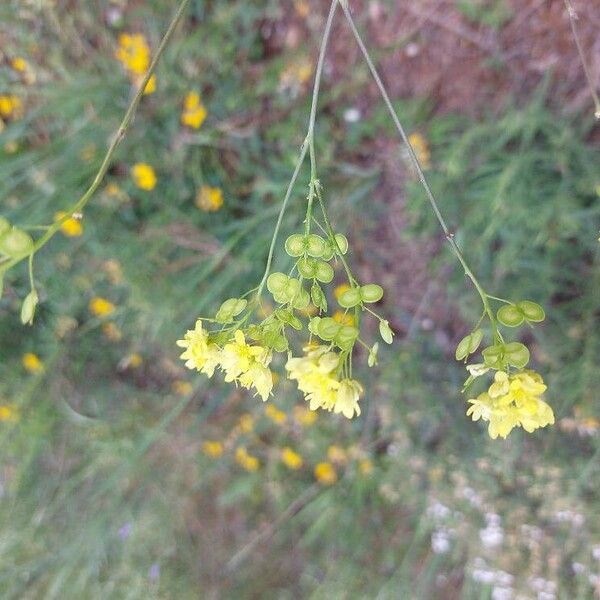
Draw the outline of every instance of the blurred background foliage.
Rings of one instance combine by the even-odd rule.
[[[599,296],[600,153],[590,111],[565,110],[550,75],[536,84],[534,93],[506,93],[500,110],[483,107],[476,116],[440,110],[433,97],[412,96],[396,102],[460,244],[491,293],[517,300],[528,297],[546,306],[547,322],[527,334],[535,363],[547,381],[558,425],[530,436],[514,433],[507,442],[491,442],[482,427],[467,420],[460,390],[465,371],[452,360],[453,347],[480,315],[476,297],[445,247],[401,147],[388,137],[389,121],[368,85],[367,70],[349,65],[343,51],[352,43],[342,25],[326,69],[317,131],[320,172],[338,227],[349,232],[361,273],[386,273],[389,293],[382,308],[399,334],[395,345],[381,353],[379,368],[360,372],[368,390],[363,417],[352,422],[307,412],[293,386],[282,380],[265,406],[241,391],[191,375],[179,363],[175,342],[198,315],[213,312],[223,299],[253,288],[261,275],[275,218],[306,128],[313,64],[326,6],[320,2],[194,2],[158,68],[156,92],[146,96],[102,188],[83,214],[82,231],[58,236],[36,257],[35,272],[41,302],[33,328],[18,324],[19,305],[28,290],[25,268],[9,273],[0,305],[0,597],[5,598],[510,598],[591,598],[600,589]],[[23,109],[6,115],[0,137],[0,207],[3,216],[22,226],[46,224],[78,198],[92,180],[134,90],[115,56],[121,32],[141,33],[155,49],[174,8],[165,2],[6,1],[0,8],[0,94],[19,97]],[[462,26],[487,34],[510,26],[521,13],[509,3],[459,1],[453,6]],[[182,106],[189,92],[199,93],[208,116],[198,129],[181,125]],[[308,176],[304,171],[283,228],[289,232],[298,224]],[[130,173],[136,162],[153,166],[157,184],[150,190],[139,189]],[[409,54],[427,38],[415,30],[395,38]],[[392,1],[363,3],[367,15],[396,10]],[[222,204],[198,199],[205,186],[222,191]],[[414,248],[418,259],[398,257],[401,248]],[[422,288],[406,272],[434,282]]]

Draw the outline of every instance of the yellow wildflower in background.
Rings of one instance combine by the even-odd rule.
[[[237,447],[235,454],[235,458],[236,462],[246,470],[250,472],[253,472],[259,469],[260,464],[258,459],[247,452],[246,448],[242,447]]]
[[[153,167],[146,163],[136,163],[132,168],[132,176],[137,187],[143,190],[150,191],[154,189],[157,182],[157,178]]]
[[[337,322],[343,325],[350,326],[354,326],[355,320],[353,315],[341,310],[337,310],[333,315],[333,319]]]
[[[196,92],[189,92],[184,99],[184,108],[181,117],[181,123],[189,127],[196,129],[200,128],[207,116],[207,111],[198,93]]]
[[[17,422],[20,418],[18,410],[13,405],[5,404],[0,404],[0,422]]]
[[[22,102],[16,95],[11,94],[9,95],[0,95],[0,117],[11,117],[15,119],[22,117],[23,113]]]
[[[280,425],[284,424],[287,419],[287,415],[282,411],[272,404],[268,404],[265,409],[265,413],[275,424]]]
[[[123,336],[122,332],[116,324],[112,322],[108,322],[103,324],[102,331],[105,337],[109,340],[113,342],[117,342],[121,340]]]
[[[156,90],[157,85],[156,83],[157,79],[156,78],[156,74],[153,73],[150,77],[143,91],[143,95],[149,95],[153,94]],[[139,87],[143,81],[143,77],[139,77],[134,80],[134,84]]]
[[[77,219],[71,216],[61,224],[60,229],[63,234],[68,237],[77,237],[82,235],[83,231],[83,226],[80,219]],[[60,221],[67,213],[60,211],[55,213],[54,218],[55,222]]]
[[[20,72],[22,73],[26,71],[28,67],[28,63],[27,62],[24,58],[20,57],[14,57],[11,62],[11,66],[15,71]]]
[[[121,33],[119,37],[117,50],[115,56],[130,73],[140,75],[145,74],[149,67],[150,63],[150,49],[144,36],[140,34],[135,34]]]
[[[335,445],[330,445],[327,450],[327,457],[330,462],[335,463],[344,464],[347,462],[348,458],[347,454],[345,450],[339,446]]]
[[[220,188],[208,186],[202,186],[198,192],[196,198],[195,203],[197,207],[206,212],[216,212],[222,207],[224,202],[222,190]]]
[[[202,446],[202,450],[204,454],[212,458],[217,458],[222,456],[224,450],[223,445],[220,441],[214,441],[208,440],[203,442]]]
[[[343,294],[351,289],[350,285],[346,283],[338,285],[334,288],[334,292],[333,293],[336,300],[340,300],[339,299]]]
[[[555,419],[552,408],[540,398],[547,388],[539,374],[530,370],[526,370],[510,375],[501,371],[496,373],[494,381],[486,392],[481,394],[475,399],[469,400],[470,406],[466,413],[475,421],[481,419],[489,423],[488,432],[492,439],[499,437],[506,438],[513,428],[520,426],[528,432],[532,432],[537,429],[554,423]]]
[[[329,486],[335,484],[337,480],[337,474],[332,464],[328,462],[321,462],[316,465],[314,469],[314,473],[315,477],[320,484]]]
[[[40,372],[44,370],[44,366],[42,361],[36,354],[28,352],[23,355],[22,360],[22,364],[25,369],[30,373],[35,374]]]
[[[172,388],[173,392],[180,396],[188,396],[193,390],[193,386],[189,381],[181,380],[175,380],[172,384]]]
[[[419,133],[412,133],[408,138],[420,164],[423,169],[429,169],[431,166],[431,155],[428,144],[424,136]]]
[[[104,317],[108,316],[113,313],[115,309],[115,305],[106,299],[101,297],[95,297],[90,300],[88,307],[90,311],[94,316],[99,317]]]
[[[295,406],[293,410],[294,419],[302,426],[311,426],[316,421],[317,417],[317,413],[308,409],[303,406]]]
[[[363,475],[368,475],[372,473],[373,471],[373,464],[371,460],[367,458],[364,458],[359,461],[359,472]]]
[[[300,469],[303,465],[303,458],[297,453],[289,447],[284,447],[281,452],[281,460],[285,466],[292,470],[296,470]]]
[[[254,425],[254,419],[250,414],[246,413],[241,416],[239,420],[239,426],[240,430],[244,433],[249,433],[253,431]]]

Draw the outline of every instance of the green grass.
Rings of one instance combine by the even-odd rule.
[[[550,383],[549,400],[562,423],[529,436],[517,431],[505,442],[491,442],[482,427],[467,420],[460,388],[465,374],[431,332],[421,332],[382,351],[379,368],[359,373],[368,390],[362,417],[349,423],[322,413],[313,426],[301,426],[292,415],[302,401],[291,382],[281,381],[271,402],[287,415],[286,424],[274,424],[256,399],[219,381],[194,377],[181,366],[174,343],[199,315],[213,311],[223,299],[255,286],[262,274],[272,228],[306,126],[309,104],[305,87],[296,97],[280,90],[280,72],[297,57],[313,56],[319,33],[318,23],[300,48],[266,56],[257,23],[288,11],[279,2],[197,2],[159,67],[157,92],[145,100],[106,180],[122,190],[118,199],[101,190],[84,213],[84,237],[69,239],[59,235],[36,257],[35,271],[42,301],[33,328],[18,322],[19,303],[29,289],[23,267],[8,275],[0,305],[0,403],[12,402],[21,412],[18,423],[0,423],[0,597],[5,598],[492,598],[492,587],[508,587],[534,598],[537,576],[555,583],[557,598],[593,598],[590,576],[600,571],[591,549],[600,544],[598,438],[568,430],[569,418],[581,429],[586,417],[598,418],[598,223],[598,148],[590,142],[591,122],[550,108],[543,88],[527,103],[471,123],[459,116],[430,118],[425,99],[398,103],[410,129],[425,130],[432,147],[431,180],[460,243],[492,294],[544,303],[548,322],[529,333],[535,363]],[[0,151],[1,213],[20,225],[48,223],[86,189],[132,93],[113,56],[118,30],[143,31],[154,48],[172,12],[164,2],[150,2],[132,9],[116,29],[104,25],[104,11],[89,7],[26,8],[14,0],[0,7],[0,31],[35,68],[37,83],[24,87],[6,65],[0,66],[0,82],[26,99],[25,116],[0,132],[0,149],[14,139],[17,152]],[[358,158],[389,126],[383,107],[374,108],[372,118],[351,126],[343,122],[342,111],[359,94],[366,72],[358,68],[347,81],[324,85],[317,135],[321,171],[337,223],[355,232],[373,230],[385,215],[384,203],[374,204],[381,175]],[[458,268],[453,267],[448,310],[461,309],[466,332],[479,315],[475,296]],[[183,97],[191,88],[201,91],[210,116],[198,132],[184,132],[178,122]],[[410,181],[407,201],[414,221],[406,236],[439,236],[420,189]],[[312,471],[333,444],[345,450],[335,486],[317,484]],[[122,338],[112,342],[103,332],[104,320],[91,315],[87,305],[93,296],[107,297],[118,309],[108,320],[119,328]],[[205,183],[223,188],[226,202],[218,213],[204,213],[194,206],[195,191]],[[160,180],[152,193],[136,190],[128,171],[136,160],[153,164]],[[300,221],[308,174],[304,171],[282,233],[290,232]],[[242,444],[262,461],[259,471],[248,474],[235,463],[235,448]],[[293,447],[305,459],[302,470],[288,471],[278,457],[283,446]],[[20,362],[25,352],[36,352],[46,365],[43,373],[27,374]],[[223,440],[224,455],[214,460],[201,453],[203,440]],[[432,278],[454,264],[450,252],[442,251],[431,266]],[[373,209],[358,227],[348,207]],[[255,419],[253,432],[241,432],[237,422],[248,413]],[[194,391],[181,397],[172,385],[189,380]],[[135,352],[144,360],[138,368],[126,367],[126,359]],[[493,513],[499,515],[502,543],[493,549],[488,539],[500,536]],[[448,542],[445,553],[435,553],[431,537]],[[399,310],[391,299],[383,309],[393,317]],[[373,471],[360,470],[367,458]]]

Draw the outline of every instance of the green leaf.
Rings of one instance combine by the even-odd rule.
[[[267,282],[267,289],[273,294],[280,293],[287,288],[289,277],[283,273],[276,272],[268,276]]]
[[[332,267],[328,263],[323,261],[319,261],[316,266],[316,274],[315,272],[316,279],[323,283],[328,284],[333,280],[334,275],[334,271]]]
[[[382,287],[376,284],[368,284],[360,287],[360,294],[361,298],[364,302],[371,303],[378,302],[383,296],[384,292]]]
[[[347,290],[339,297],[338,302],[342,308],[353,308],[361,302],[361,296],[359,288],[352,288]]]
[[[288,255],[292,257],[297,257],[301,256],[304,252],[305,248],[305,239],[303,235],[299,234],[294,234],[287,238],[285,245],[285,250]]]

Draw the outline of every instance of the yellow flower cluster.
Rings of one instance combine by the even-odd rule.
[[[207,111],[198,93],[196,92],[189,92],[184,99],[184,108],[181,117],[181,122],[182,124],[195,129],[199,129],[205,120],[207,115]]]
[[[303,392],[311,410],[316,410],[320,408],[342,414],[349,419],[355,415],[360,415],[361,411],[358,403],[363,391],[361,384],[357,381],[349,378],[339,380],[337,373],[340,362],[340,357],[337,353],[330,351],[327,346],[317,346],[304,349],[307,353],[304,357],[296,358],[290,358],[286,364],[289,378],[297,381],[299,390]]]
[[[236,330],[231,340],[222,347],[210,341],[208,332],[203,329],[202,320],[198,319],[194,330],[188,330],[183,340],[177,341],[177,345],[185,349],[181,356],[188,368],[197,370],[211,377],[218,366],[224,373],[226,382],[235,382],[247,389],[254,388],[263,401],[267,400],[273,388],[273,375],[268,367],[272,359],[271,351],[261,346],[250,345],[246,341],[244,333],[240,330]]]
[[[17,408],[12,405],[8,404],[0,404],[0,422],[17,422],[19,419],[19,413]]]
[[[28,352],[23,355],[22,360],[22,365],[29,373],[34,374],[42,372],[44,369],[44,365],[40,358],[36,354]]]
[[[431,155],[427,141],[423,135],[417,132],[410,135],[408,139],[410,144],[412,147],[422,168],[426,170],[431,168]]]
[[[220,188],[208,186],[202,186],[198,192],[196,198],[195,203],[197,207],[206,212],[216,212],[221,208],[224,202],[222,190]]]
[[[136,163],[132,168],[131,172],[135,185],[139,188],[146,191],[150,191],[155,188],[157,181],[156,174],[152,166],[146,163]]]
[[[235,458],[236,462],[246,470],[250,472],[254,472],[260,467],[260,463],[258,459],[254,456],[248,453],[245,447],[237,447],[235,454]]]
[[[89,310],[94,316],[102,318],[111,315],[115,310],[115,305],[109,301],[104,298],[100,297],[95,297],[90,300],[89,305]]]
[[[486,392],[481,394],[475,399],[469,400],[470,406],[466,414],[476,421],[481,419],[489,423],[488,430],[491,439],[506,438],[513,428],[521,426],[525,431],[530,432],[554,423],[555,419],[552,408],[540,398],[547,388],[539,374],[529,369],[510,375],[503,371],[497,371],[494,381]]]
[[[67,237],[77,237],[82,235],[83,231],[83,226],[80,218],[76,218],[72,216],[64,221],[61,225],[60,228],[63,234]],[[66,216],[66,212],[60,211],[54,214],[54,219],[56,223]]]
[[[3,119],[9,118],[17,119],[23,117],[23,107],[20,98],[12,94],[0,95],[0,124]],[[0,131],[2,126],[0,125]]]
[[[118,47],[115,56],[128,72],[134,84],[140,84],[150,65],[150,49],[144,36],[140,34],[134,34],[122,33],[119,37]],[[144,94],[150,94],[154,92],[156,88],[156,78],[153,74],[144,90]]]

